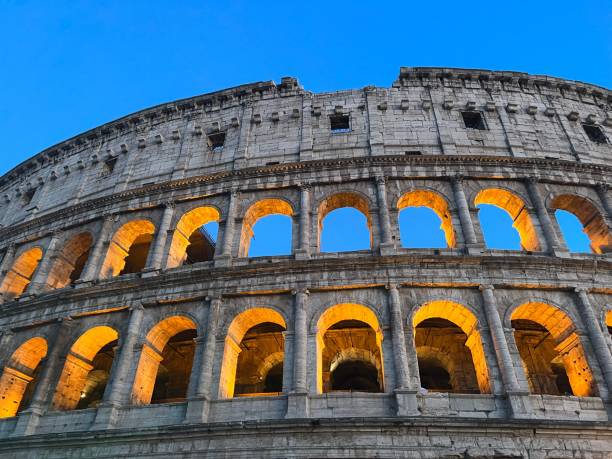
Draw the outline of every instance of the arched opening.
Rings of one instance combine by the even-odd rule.
[[[552,201],[550,206],[552,209],[565,211],[574,215],[580,222],[582,226],[582,231],[588,236],[590,243],[590,251],[597,254],[606,253],[612,251],[612,235],[602,216],[594,204],[589,200],[579,196],[566,194],[555,197]],[[561,227],[562,233],[571,250],[574,240],[575,242],[577,231],[568,231],[567,225],[563,224],[564,218],[559,216],[556,212],[557,219]],[[575,251],[585,251],[582,249]]]
[[[463,305],[449,301],[440,300],[423,305],[414,313],[413,322],[420,374],[425,377],[421,381],[421,386],[428,390],[461,393],[490,393],[491,389],[488,368],[477,320],[473,313]],[[447,382],[444,372],[448,374]]]
[[[113,328],[106,326],[98,326],[88,330],[79,337],[73,345],[66,357],[64,366],[55,393],[52,404],[52,409],[64,411],[77,409],[94,408],[98,406],[102,400],[106,386],[108,382],[117,344],[118,334]]]
[[[43,254],[42,250],[38,247],[34,247],[24,252],[17,258],[4,278],[0,287],[0,291],[4,300],[11,300],[23,294],[32,280],[34,274],[42,258]]]
[[[555,211],[555,217],[558,223],[560,229],[569,251],[575,253],[591,253],[592,251],[590,240],[587,234],[584,232],[582,224],[576,216],[570,212],[559,209]]]
[[[249,207],[244,216],[240,241],[239,256],[246,257],[290,254],[292,243],[292,217],[294,213],[290,204],[284,200],[271,198],[258,201]],[[252,244],[253,240],[257,244]]]
[[[192,264],[212,260],[215,252],[218,232],[218,223],[220,216],[218,210],[212,207],[207,206],[196,208],[184,214],[179,221],[174,232],[167,261],[167,268],[172,268],[180,266],[184,264]]]
[[[612,336],[612,310],[606,313],[606,326],[609,334]]]
[[[285,319],[276,311],[269,308],[251,308],[237,315],[230,325],[226,335],[219,390],[219,398],[230,398],[237,396],[271,395],[282,391],[282,366],[284,359],[284,339],[283,332],[286,328]]]
[[[66,243],[64,247],[58,255],[50,271],[47,281],[47,288],[52,289],[62,288],[72,284],[79,279],[87,261],[93,243],[93,239],[90,233],[86,232],[75,235]]]
[[[456,246],[456,239],[450,212],[446,200],[437,193],[425,190],[414,190],[403,195],[398,202],[400,233],[402,247],[413,248],[443,248]]]
[[[131,402],[136,405],[144,405],[154,403],[164,403],[185,401],[191,374],[195,349],[195,339],[197,335],[197,326],[190,318],[183,316],[171,316],[157,323],[149,332],[143,345],[132,392]]]
[[[30,402],[35,389],[41,360],[47,355],[47,343],[45,339],[41,337],[36,337],[30,339],[24,343],[13,353],[0,378],[0,418],[12,417],[21,411],[28,408]]]
[[[149,252],[155,230],[155,226],[149,221],[143,220],[129,222],[122,226],[115,234],[110,243],[106,258],[102,266],[101,274],[101,278],[107,278],[125,274],[141,272],[146,265]]]
[[[596,394],[595,382],[578,335],[572,321],[567,314],[552,305],[536,302],[529,302],[520,306],[513,311],[511,318],[515,339],[527,378],[531,392],[537,394],[591,396]]]
[[[503,189],[486,189],[479,192],[475,198],[474,203],[479,209],[479,217],[486,243],[488,248],[499,248],[503,249],[514,248],[508,240],[500,240],[498,236],[504,230],[505,224],[498,214],[496,216],[492,210],[485,207],[487,205],[498,207],[506,212],[511,218],[511,227],[515,229],[519,237],[519,248],[528,251],[540,251],[540,246],[536,231],[529,213],[523,200],[515,194]]]
[[[318,320],[317,327],[317,389],[319,393],[337,391],[384,392],[384,375],[382,353],[382,333],[376,316],[373,311],[365,306],[358,304],[347,303],[333,306],[325,311]]]
[[[370,219],[368,202],[362,197],[355,193],[338,193],[328,197],[319,205],[318,216],[318,237],[319,252],[340,252],[372,249],[372,224]]]

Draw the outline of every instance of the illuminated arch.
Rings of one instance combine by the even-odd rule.
[[[597,207],[588,199],[576,195],[564,194],[553,198],[549,206],[553,209],[564,210],[571,213],[577,217],[583,226],[583,230],[589,238],[592,251],[601,255],[605,246],[612,250],[612,236],[607,225]]]
[[[47,288],[52,289],[63,288],[79,278],[86,262],[93,243],[93,236],[88,232],[84,232],[76,235],[69,239],[59,254],[50,271],[47,281]]]
[[[47,341],[41,337],[34,337],[25,342],[13,353],[0,378],[0,418],[3,418],[15,416],[20,409],[20,406],[29,384],[33,381],[35,372],[42,359],[46,356],[48,350],[47,345]]]
[[[241,351],[240,345],[246,333],[252,328],[263,323],[270,323],[278,325],[286,329],[286,322],[280,313],[270,308],[251,308],[241,313],[233,319],[228,329],[225,341],[219,388],[219,398],[230,398],[234,397],[235,382],[238,358]]]
[[[512,227],[519,233],[521,247],[525,250],[530,251],[540,251],[540,245],[532,219],[523,200],[516,194],[507,190],[496,188],[490,188],[479,191],[474,200],[475,205],[487,204],[496,206],[504,210],[509,214],[513,221]]]
[[[148,242],[150,243],[155,232],[155,226],[149,220],[135,220],[127,223],[117,230],[112,239],[109,246],[105,261],[102,266],[100,278],[108,278],[118,276],[124,268],[126,263],[126,259],[130,253],[131,248],[140,241]]]
[[[416,327],[422,322],[428,319],[437,318],[445,319],[459,327],[464,332],[467,337],[465,344],[470,350],[478,384],[481,393],[491,393],[491,385],[489,375],[489,371],[485,356],[482,338],[478,329],[478,321],[475,315],[465,306],[452,301],[442,300],[437,300],[423,305],[416,310],[413,316],[413,327],[416,333]]]
[[[440,229],[444,232],[447,246],[451,248],[456,247],[456,238],[452,222],[451,215],[448,204],[444,197],[438,193],[428,190],[413,190],[402,195],[398,201],[397,206],[399,211],[408,207],[426,207],[434,211],[441,221]]]
[[[254,234],[253,227],[259,219],[269,215],[283,215],[292,217],[294,213],[293,209],[287,201],[276,198],[269,198],[260,200],[251,205],[246,212],[243,219],[239,250],[239,256],[244,257],[248,256],[251,241]]]
[[[43,255],[42,249],[38,247],[33,247],[23,253],[16,259],[4,278],[0,288],[3,299],[8,300],[14,299],[24,293],[31,281]]]
[[[364,305],[355,303],[342,303],[330,307],[323,312],[319,318],[316,324],[317,358],[317,393],[323,393],[323,353],[325,346],[324,338],[329,329],[339,322],[348,321],[356,321],[364,323],[375,333],[375,342],[377,349],[373,352],[377,354],[377,363],[374,365],[379,372],[380,388],[384,387],[384,373],[382,351],[382,343],[383,337],[378,318],[372,309]],[[331,359],[330,368],[334,360],[337,360],[336,365],[347,360],[342,357],[355,356],[356,358],[357,354],[353,351],[349,351],[347,347]],[[354,359],[370,363],[371,356],[362,354],[363,359]],[[347,351],[343,355],[342,351]]]
[[[352,192],[342,192],[331,195],[325,198],[319,205],[317,219],[318,217],[318,250],[321,251],[321,237],[323,230],[323,223],[326,216],[334,210],[345,207],[350,207],[355,209],[362,213],[365,216],[370,236],[370,246],[371,248],[373,243],[372,226],[368,202],[362,195]]]
[[[187,257],[187,249],[190,244],[190,237],[200,228],[208,223],[212,222],[219,221],[220,217],[220,213],[216,208],[209,206],[204,206],[193,209],[184,214],[179,221],[174,232],[167,261],[167,268],[174,268],[182,265]]]
[[[107,345],[117,340],[119,336],[116,330],[108,326],[96,326],[86,331],[75,341],[66,357],[64,366],[55,393],[52,404],[52,410],[72,410],[76,408],[82,395],[83,390],[87,383],[87,378],[93,367],[92,363],[97,353]]]
[[[511,321],[522,320],[534,322],[545,328],[555,341],[555,350],[562,357],[566,373],[574,395],[579,396],[590,396],[596,393],[594,378],[578,335],[573,322],[569,315],[560,309],[550,304],[541,302],[527,302],[514,309],[510,317]],[[528,366],[523,358],[523,367],[528,370]]]

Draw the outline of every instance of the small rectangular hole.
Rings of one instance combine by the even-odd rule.
[[[477,111],[465,111],[461,113],[463,118],[464,124],[467,129],[486,130],[486,125],[485,127],[484,119],[481,113]]]
[[[345,133],[351,131],[350,126],[350,119],[349,115],[330,115],[330,128],[332,133]]]
[[[607,144],[607,139],[603,131],[599,126],[591,124],[583,124],[583,128],[585,132],[591,141],[598,144]]]
[[[25,206],[29,205],[32,201],[36,193],[37,189],[36,188],[32,188],[30,189],[24,193],[23,198],[23,205]]]
[[[422,152],[417,150],[412,150],[414,151],[407,151],[406,150],[405,155],[410,156],[417,156],[422,155]]]
[[[222,151],[223,149],[226,135],[225,132],[217,132],[208,135],[208,144],[211,151],[216,153]]]
[[[115,167],[117,162],[117,157],[107,159],[104,163],[105,171],[105,175],[109,175],[113,173]]]

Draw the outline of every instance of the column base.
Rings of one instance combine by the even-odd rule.
[[[140,273],[140,277],[143,278],[148,278],[156,276],[159,274],[161,270],[157,268],[144,268]]]
[[[287,401],[287,411],[285,417],[287,419],[301,419],[310,417],[309,404],[309,400],[308,393],[304,392],[294,392],[288,394]]]
[[[484,245],[480,244],[469,244],[465,246],[465,251],[468,255],[479,256],[483,254],[485,250],[485,249]]]
[[[296,260],[305,260],[310,259],[310,254],[307,250],[303,249],[297,249],[294,255]]]
[[[110,404],[101,404],[98,408],[96,416],[94,422],[90,428],[92,430],[103,430],[108,429],[114,427],[117,423],[119,416],[119,406],[114,404],[108,403]]]
[[[10,437],[20,437],[24,436],[33,435],[40,421],[40,417],[42,416],[43,412],[36,409],[29,409],[19,413],[17,422],[14,430],[10,435]]]
[[[530,419],[534,417],[532,410],[528,392],[507,392],[507,402],[509,410],[509,416],[514,419]]]
[[[380,255],[382,256],[393,255],[396,253],[395,244],[391,242],[387,242],[389,243],[381,243],[379,247]]]
[[[214,261],[214,264],[215,268],[218,267],[230,267],[232,264],[232,260],[231,256],[227,255],[221,255],[217,257],[216,257]]]
[[[187,405],[186,413],[183,422],[185,424],[199,424],[208,422],[210,411],[210,399],[204,395],[200,397],[194,397],[189,399]]]
[[[73,283],[73,288],[77,289],[84,288],[91,286],[95,283],[94,282],[93,280],[78,280]]]
[[[397,408],[396,415],[403,417],[414,416],[418,416],[421,414],[418,408],[417,394],[417,390],[401,389],[396,389],[394,392],[396,400]]]

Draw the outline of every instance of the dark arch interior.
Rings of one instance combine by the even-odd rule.
[[[76,409],[94,408],[98,406],[102,400],[108,381],[118,341],[114,340],[103,347],[95,356],[92,362],[93,369],[87,375],[85,386],[82,391],[80,399]]]
[[[216,242],[211,234],[210,234],[203,225],[195,231],[189,238],[189,244],[186,251],[187,255],[185,262],[186,265],[213,260],[216,246]]]
[[[176,402],[185,400],[189,383],[193,361],[195,346],[194,338],[198,337],[195,329],[190,329],[181,332],[172,337],[167,343],[162,353],[162,360],[159,366],[152,396],[151,403],[163,403]]]
[[[120,273],[120,275],[126,274],[137,273],[142,271],[146,265],[147,260],[150,248],[153,238],[153,234],[143,234],[136,238],[129,250],[129,252],[125,259],[125,263],[124,267]]]
[[[282,392],[283,365],[283,363],[281,362],[271,368],[268,372],[265,379],[263,393],[273,393]]]
[[[421,387],[434,392],[438,391],[441,392],[451,392],[453,389],[450,379],[450,375],[442,365],[440,362],[435,359],[429,358],[418,359],[419,374],[421,383]]]
[[[361,360],[348,360],[339,364],[331,373],[331,387],[332,391],[344,391],[377,392],[381,392],[381,388],[378,379],[378,371],[376,367],[369,362]]]
[[[91,245],[90,248],[80,255],[75,262],[74,267],[72,271],[69,276],[70,284],[72,284],[77,281],[80,277],[82,273],[91,251]]]

